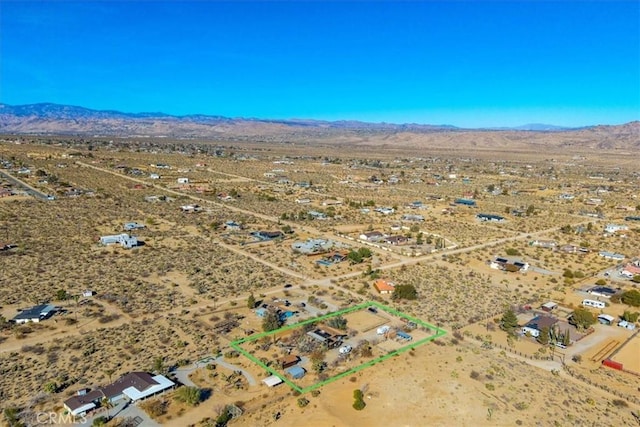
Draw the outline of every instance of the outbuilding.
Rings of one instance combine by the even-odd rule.
[[[286,370],[286,373],[294,379],[298,379],[303,378],[306,372],[301,366],[292,366]]]

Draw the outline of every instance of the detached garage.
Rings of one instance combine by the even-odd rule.
[[[266,384],[269,387],[273,387],[282,383],[283,383],[283,380],[277,376],[276,375],[272,375],[262,380],[262,382]]]

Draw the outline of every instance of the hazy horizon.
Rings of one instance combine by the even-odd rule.
[[[538,123],[567,127],[625,123],[640,119],[640,3],[632,1],[488,2],[236,2],[14,2],[5,2],[0,17],[2,41],[1,100],[5,104],[20,105],[45,102],[127,112],[161,112],[173,115],[201,114],[279,120],[304,119],[449,125],[466,128],[509,127]]]

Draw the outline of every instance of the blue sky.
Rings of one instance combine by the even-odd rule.
[[[477,126],[507,126],[538,122],[563,125],[617,124],[640,119],[640,1],[525,1],[293,2],[141,1],[49,1],[3,1],[0,7],[0,102],[11,104],[50,102],[131,112],[158,111],[179,115],[197,113],[235,117],[343,119]]]

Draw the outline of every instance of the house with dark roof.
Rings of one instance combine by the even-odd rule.
[[[500,215],[479,213],[475,217],[481,221],[483,221],[502,222],[506,219]]]
[[[537,316],[531,320],[526,324],[522,328],[522,334],[528,334],[535,338],[539,337],[541,330],[545,328],[550,328],[555,325],[559,321],[556,318],[548,316]]]
[[[17,324],[32,322],[37,323],[51,316],[55,312],[56,308],[55,306],[48,304],[43,304],[41,305],[37,305],[30,308],[21,310],[11,321]]]
[[[168,389],[175,387],[175,383],[162,375],[157,375],[153,376],[146,372],[131,372],[121,377],[114,382],[108,385],[89,392],[83,391],[64,401],[64,407],[74,416],[83,415],[100,405],[103,399],[108,399],[112,404],[126,398],[134,402],[160,393]]]

